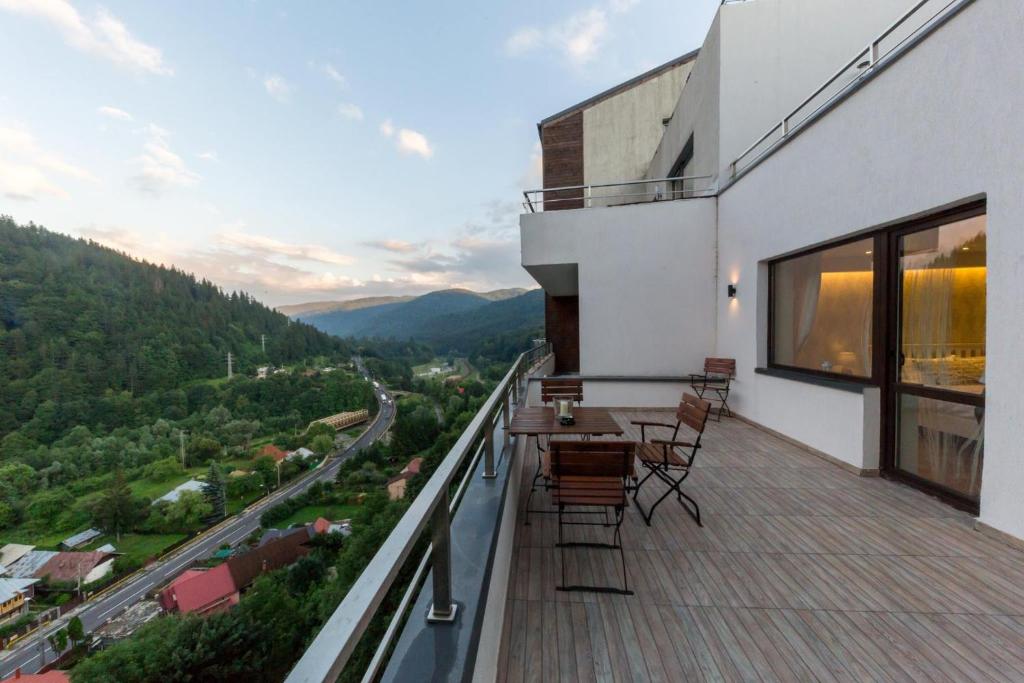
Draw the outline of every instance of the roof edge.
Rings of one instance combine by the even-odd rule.
[[[545,125],[576,111],[587,108],[592,105],[626,90],[665,71],[693,60],[699,55],[700,47],[693,50],[620,83],[578,103],[545,118],[537,124],[538,132]]]

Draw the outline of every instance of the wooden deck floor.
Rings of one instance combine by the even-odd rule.
[[[700,529],[673,499],[662,504],[648,529],[635,508],[628,509],[623,527],[631,596],[556,592],[559,569],[554,515],[532,515],[532,526],[524,526],[525,484],[520,504],[509,600],[499,661],[499,681],[655,681],[712,680],[843,681],[1024,681],[1024,554],[973,531],[972,518],[914,490],[883,479],[858,477],[736,419],[709,424],[695,470],[685,488],[701,505],[704,527]],[[571,548],[566,565],[570,581],[616,584],[621,580],[618,551]],[[617,412],[622,427],[641,416],[665,419],[664,412]],[[576,527],[571,533],[607,541],[607,530]],[[532,476],[536,456],[531,443],[522,464]],[[662,484],[649,484],[640,501],[650,500]],[[547,505],[546,493],[537,492],[532,507]],[[624,438],[640,438],[629,430]]]

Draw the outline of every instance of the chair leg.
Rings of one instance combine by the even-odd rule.
[[[678,490],[679,495],[686,500],[693,506],[692,510],[684,504],[684,507],[695,520],[699,527],[703,527],[700,517],[700,511],[699,506],[695,500],[686,494]],[[681,499],[679,503],[683,503]]]
[[[652,514],[645,513],[641,504],[638,499],[639,492],[644,483],[658,472],[657,471],[656,467],[650,467],[645,465],[649,470],[648,474],[643,477],[636,485],[633,490],[633,499],[634,503],[644,520],[647,526],[651,526],[650,522],[653,512],[653,506],[650,512]]]
[[[558,510],[558,545],[560,549],[560,558],[562,582],[562,586],[566,586],[565,550],[565,546],[563,542],[563,528],[562,524],[563,518],[563,512],[564,506],[559,503]]]
[[[615,533],[613,539],[615,543],[619,548],[623,574],[623,594],[630,595],[634,594],[629,590],[628,583],[628,577],[624,552],[621,534],[621,526],[624,519],[624,508],[617,508],[616,513],[616,522]]]

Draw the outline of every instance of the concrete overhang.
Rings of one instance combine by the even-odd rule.
[[[578,263],[566,263],[564,264],[524,265],[526,270],[545,291],[549,296],[577,296],[579,292],[578,281]]]

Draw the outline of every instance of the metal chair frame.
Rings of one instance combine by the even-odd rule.
[[[712,405],[702,398],[685,393],[677,411],[676,425],[645,421],[632,421],[634,425],[641,426],[641,444],[647,444],[646,427],[660,427],[672,429],[672,437],[666,440],[652,439],[649,443],[661,447],[662,458],[658,460],[640,458],[640,464],[649,472],[633,486],[633,500],[645,522],[650,527],[655,509],[674,492],[680,504],[701,527],[700,507],[694,499],[682,491],[680,487],[692,470],[697,452],[701,447],[701,441]],[[640,489],[652,477],[656,477],[669,487],[652,505],[649,511],[645,512],[638,498]],[[677,441],[681,427],[685,424],[697,434],[693,441]]]

